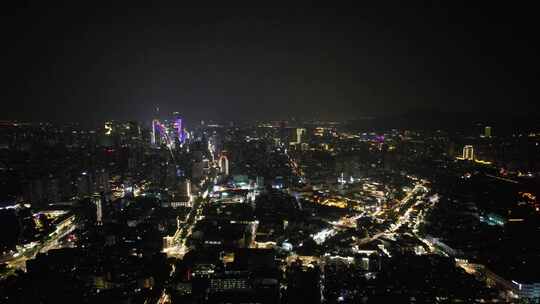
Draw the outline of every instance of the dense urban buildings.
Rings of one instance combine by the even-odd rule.
[[[98,129],[84,129],[74,125],[34,124],[3,122],[1,128],[2,184],[1,293],[3,303],[61,302],[152,303],[327,303],[431,302],[537,302],[540,296],[538,271],[540,212],[538,178],[540,165],[539,128],[517,135],[488,135],[473,125],[468,133],[399,129],[364,130],[354,122],[286,121],[211,123],[181,127],[178,113],[172,120],[154,119],[147,123],[107,121]],[[500,157],[517,142],[534,150],[513,150],[512,158]]]
[[[207,3],[112,1],[101,8],[97,2],[6,1],[0,21],[3,84],[0,99],[0,303],[199,304],[484,303],[540,303],[540,116],[537,98],[537,8],[520,3],[433,1],[328,3],[288,3],[282,7],[238,7],[235,2]]]

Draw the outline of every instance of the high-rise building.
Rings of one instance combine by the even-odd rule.
[[[110,190],[109,179],[109,175],[108,173],[105,169],[95,170],[94,175],[95,188],[94,190],[98,192],[109,192]]]
[[[183,144],[185,140],[184,126],[183,121],[179,114],[179,112],[174,112],[173,115],[173,124],[174,136],[177,141],[181,144]]]
[[[474,160],[474,150],[472,145],[465,145],[463,149],[463,159],[468,160]]]
[[[140,139],[141,137],[141,131],[140,126],[137,122],[131,121],[129,121],[122,124],[122,126],[121,130],[122,130],[121,134],[124,142],[131,143]]]
[[[49,177],[45,179],[45,192],[46,198],[49,203],[53,202],[57,202],[60,201],[60,182],[58,178],[51,176],[49,176]]]
[[[154,145],[158,145],[160,142],[161,132],[160,128],[160,124],[159,120],[155,119],[153,120],[152,121],[152,125],[151,144]]]
[[[178,193],[180,196],[191,197],[191,181],[188,179],[182,179],[178,184]]]
[[[221,155],[218,162],[220,168],[220,172],[225,175],[229,175],[229,163],[228,159],[225,155]]]
[[[108,121],[104,123],[106,124],[104,126],[105,134],[105,135],[109,135],[108,136],[112,135],[113,129],[114,129],[113,127],[113,123],[112,121]]]
[[[306,129],[302,128],[297,128],[296,131],[296,144],[301,144],[302,142],[302,140],[306,133]]]
[[[484,131],[484,137],[489,138],[492,136],[492,128],[489,126],[485,126]]]
[[[89,173],[85,171],[80,174],[76,179],[77,194],[79,197],[83,197],[88,196],[94,192],[94,185],[92,177]]]
[[[204,163],[201,161],[195,161],[192,166],[191,175],[192,179],[197,180],[203,177],[204,175]]]
[[[159,146],[163,144],[170,145],[171,141],[169,135],[169,130],[166,121],[162,123],[160,120],[154,119],[152,122],[152,132],[151,137],[152,135],[151,141],[152,145],[154,145]]]
[[[24,188],[24,192],[23,196],[25,200],[26,201],[30,203],[34,206],[38,206],[39,204],[43,203],[45,197],[45,193],[43,181],[40,179],[35,179],[30,181],[26,184]]]
[[[96,206],[96,224],[98,225],[102,225],[102,215],[103,217],[102,208],[102,201],[100,196],[98,195],[94,195],[92,198],[92,204],[93,202]]]

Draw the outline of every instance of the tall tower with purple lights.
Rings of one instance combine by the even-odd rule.
[[[152,126],[151,144],[154,145],[160,145],[161,143],[162,131],[162,127],[160,121],[157,119],[153,119],[151,128]]]
[[[180,116],[179,112],[174,112],[173,115],[173,127],[175,131],[175,136],[180,144],[183,144],[185,141],[185,137],[183,120]]]

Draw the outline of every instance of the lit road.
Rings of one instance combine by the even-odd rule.
[[[204,187],[202,187],[203,191],[200,197],[196,198],[194,204],[186,217],[186,221],[178,226],[176,231],[172,238],[173,238],[174,246],[164,249],[164,253],[166,253],[168,257],[173,257],[181,259],[189,252],[189,248],[186,243],[189,237],[191,236],[193,229],[200,218],[204,207],[208,202],[208,196],[214,184],[209,178]],[[157,301],[158,304],[162,304],[171,303],[171,297],[164,288],[160,297]],[[174,266],[170,274],[171,278],[174,275],[175,269]]]
[[[361,239],[356,242],[356,245],[362,245],[373,241],[383,236],[392,234],[400,228],[407,222],[410,220],[410,214],[414,207],[418,206],[420,202],[407,206],[412,199],[417,195],[423,192],[425,196],[429,189],[422,185],[418,184],[412,189],[411,189],[401,201],[390,209],[384,211],[380,211],[373,214],[374,217],[382,217],[387,216],[389,212],[398,211],[399,217],[394,223],[390,224],[390,227],[384,231],[380,232],[368,237]]]
[[[373,235],[357,240],[354,245],[362,245],[373,241],[383,236],[391,235],[404,225],[411,223],[412,220],[411,213],[413,209],[423,203],[422,201],[418,200],[415,204],[410,204],[411,200],[420,194],[424,197],[429,191],[423,184],[416,184],[414,188],[410,190],[402,200],[390,209],[373,213],[371,216],[375,218],[384,218],[389,226],[386,230],[377,232]],[[365,213],[352,215],[347,215],[334,222],[329,222],[333,227],[324,229],[316,234],[312,235],[313,240],[319,245],[324,243],[328,239],[336,235],[347,228],[354,228],[356,225],[356,220],[362,216],[369,215]],[[391,212],[398,212],[398,217],[395,222],[389,223],[390,219],[388,217]]]
[[[170,295],[166,294],[168,293],[163,292],[157,302],[159,304],[164,304],[171,303],[171,299]]]
[[[187,240],[191,234],[194,227],[198,220],[202,214],[203,207],[207,203],[208,199],[209,189],[211,189],[214,183],[208,182],[206,186],[202,189],[206,189],[201,195],[200,199],[196,199],[191,209],[186,218],[186,222],[178,226],[178,228],[173,236],[173,240],[175,245],[171,247],[164,250],[167,255],[171,257],[182,258],[189,250],[186,244]]]
[[[11,258],[3,260],[7,265],[10,270],[8,273],[4,274],[5,277],[17,270],[26,270],[26,261],[34,258],[39,253],[45,253],[52,249],[62,248],[63,246],[59,241],[71,233],[76,229],[75,219],[75,215],[72,215],[64,220],[56,226],[56,229],[47,236],[44,240],[32,243],[33,246],[27,247],[20,251],[14,254]]]

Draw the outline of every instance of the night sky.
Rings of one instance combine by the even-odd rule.
[[[4,9],[6,17],[2,19],[4,85],[0,118],[33,121],[67,121],[96,122],[108,119],[126,119],[149,120],[158,105],[162,113],[177,111],[190,120],[207,119],[280,119],[289,117],[335,119],[348,119],[370,114],[399,113],[428,108],[450,111],[532,111],[537,107],[532,95],[537,80],[536,17],[532,7],[477,6],[473,7],[426,4],[415,7],[397,6],[389,2],[379,7],[361,8],[232,8],[129,7],[125,6],[105,7],[82,6],[78,3],[63,7],[49,7],[47,0],[32,3]]]

